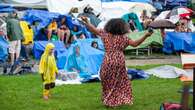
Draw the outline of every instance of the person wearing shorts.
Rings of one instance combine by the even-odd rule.
[[[11,65],[13,65],[15,61],[19,58],[20,54],[21,46],[21,41],[23,38],[22,30],[21,30],[19,18],[18,20],[16,11],[12,11],[14,12],[9,13],[7,20],[7,34],[9,41],[9,51],[11,58]]]

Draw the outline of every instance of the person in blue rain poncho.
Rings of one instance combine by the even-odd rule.
[[[90,75],[88,71],[87,66],[85,62],[84,55],[83,57],[80,53],[80,48],[77,44],[73,49],[73,53],[68,57],[68,61],[66,67],[66,68],[68,72],[72,72],[73,71],[78,73],[81,78],[89,78],[90,76]]]

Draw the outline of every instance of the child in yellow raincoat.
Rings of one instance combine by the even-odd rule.
[[[55,47],[52,43],[48,43],[46,46],[45,50],[41,58],[39,66],[39,73],[41,74],[43,82],[43,87],[44,85],[43,92],[43,98],[47,100],[49,98],[49,94],[50,90],[51,89],[55,87],[55,82],[56,76],[58,72],[57,66],[56,65],[55,58],[53,54],[54,47]]]

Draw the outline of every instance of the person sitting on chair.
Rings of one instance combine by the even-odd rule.
[[[55,17],[54,20],[53,18],[51,22],[48,26],[47,29],[48,33],[47,34],[48,40],[51,40],[52,34],[57,34],[57,23]]]

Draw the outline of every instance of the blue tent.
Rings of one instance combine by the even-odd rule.
[[[191,53],[195,53],[195,33],[189,33],[191,32],[185,33],[171,32],[167,32],[165,37],[163,51],[166,53],[172,53],[176,51],[182,51]]]
[[[9,45],[7,41],[2,37],[4,36],[0,36],[0,62],[5,62],[6,58],[7,60],[8,52],[8,45]]]

